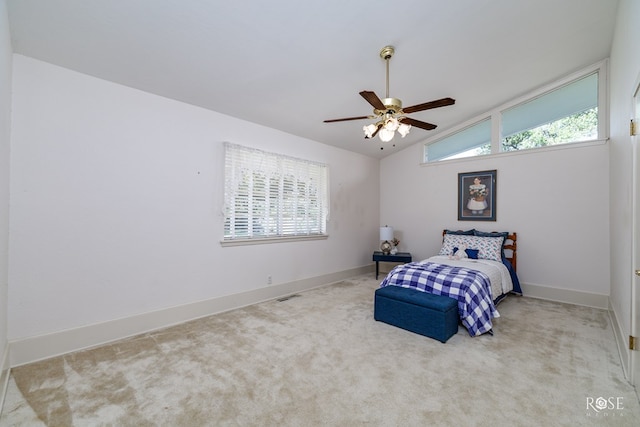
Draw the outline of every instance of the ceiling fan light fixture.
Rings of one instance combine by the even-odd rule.
[[[377,129],[377,126],[374,124],[371,124],[363,126],[363,130],[365,134],[365,138],[371,138],[374,136],[373,135]]]
[[[411,127],[411,125],[404,124],[400,124],[397,131],[401,136],[403,138],[408,134],[409,134]]]
[[[412,126],[426,130],[435,130],[436,125],[407,117],[404,115],[455,104],[455,100],[451,98],[444,98],[403,108],[401,99],[389,97],[389,62],[395,51],[393,46],[385,46],[380,52],[380,57],[386,62],[386,97],[381,99],[374,91],[362,90],[359,95],[373,107],[373,115],[326,120],[323,122],[328,123],[367,119],[376,119],[375,123],[363,126],[363,131],[366,139],[373,139],[377,134],[384,143],[393,140],[396,130],[403,138],[409,134]],[[402,123],[403,120],[409,123]]]
[[[399,126],[399,124],[398,120],[394,117],[390,117],[385,121],[384,126],[385,129],[393,132],[397,130]]]
[[[388,142],[392,140],[395,132],[390,130],[383,127],[380,131],[379,134],[380,139],[384,142]]]

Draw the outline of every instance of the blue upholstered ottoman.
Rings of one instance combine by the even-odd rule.
[[[374,313],[374,319],[416,333],[439,340],[444,343],[458,331],[458,311],[457,300],[446,296],[431,294],[413,289],[396,286],[386,286],[375,290]]]

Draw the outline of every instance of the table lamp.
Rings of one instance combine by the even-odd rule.
[[[388,226],[383,226],[385,227],[380,227],[380,239],[382,242],[380,248],[385,255],[389,255],[390,251],[391,251],[392,245],[390,241],[393,240],[393,228]]]

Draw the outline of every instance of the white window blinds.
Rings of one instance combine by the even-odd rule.
[[[328,215],[328,169],[326,165],[316,162],[291,157],[229,143],[225,143],[225,207],[224,240],[258,239],[286,237],[326,235],[326,223]]]

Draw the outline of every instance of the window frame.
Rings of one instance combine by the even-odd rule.
[[[469,159],[486,158],[490,156],[532,152],[555,149],[559,147],[568,148],[601,143],[609,139],[608,70],[608,58],[581,70],[570,74],[551,83],[540,87],[528,93],[507,102],[499,106],[427,139],[423,145],[422,165],[431,165],[446,162],[457,161]],[[502,151],[502,112],[526,103],[594,73],[598,73],[598,135],[595,140],[587,141],[576,141],[527,149],[511,151]],[[471,156],[452,159],[429,161],[427,156],[428,146],[473,126],[488,118],[491,120],[491,153],[477,156]]]
[[[223,214],[223,236],[220,242],[222,246],[233,246],[295,241],[328,239],[327,224],[329,216],[329,166],[323,163],[263,150],[233,143],[225,142],[223,160],[223,193],[224,205],[222,210]],[[289,211],[282,209],[283,204],[290,203],[284,193],[285,176],[289,176],[293,173],[296,177],[291,188],[296,188],[301,181],[297,179],[303,174],[302,167],[316,166],[318,174],[312,173],[308,180],[320,177],[320,191],[323,193],[319,195],[320,206],[316,206],[317,210],[316,222],[320,228],[319,232],[302,231],[294,225],[293,233],[258,235],[237,236],[227,234],[227,221],[234,216],[235,209],[228,206],[238,206],[235,190],[228,191],[229,187],[233,187],[234,174],[228,174],[228,168],[234,166],[228,163],[228,150],[236,150],[239,156],[247,156],[249,164],[247,167],[254,178],[256,173],[269,179],[279,176],[278,196],[274,198],[269,185],[261,187],[257,198],[262,200],[266,196],[267,204],[272,204],[275,198],[278,202],[276,212],[277,222],[280,226]],[[245,195],[249,208],[255,199],[253,188]],[[251,216],[261,209],[246,214],[246,220],[252,222],[256,219]],[[270,214],[268,218],[262,218],[261,224],[266,224],[273,218]],[[250,159],[254,155],[261,156],[262,160]],[[306,203],[312,203],[307,196]],[[297,203],[294,210],[299,210]],[[248,179],[253,182],[253,177]],[[265,170],[264,164],[268,164]]]

